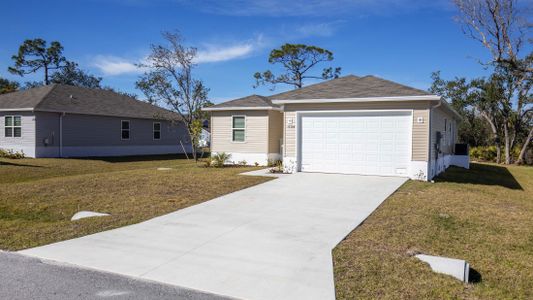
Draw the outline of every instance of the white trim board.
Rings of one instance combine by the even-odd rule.
[[[436,95],[427,95],[425,96],[409,96],[387,97],[371,97],[349,98],[332,98],[310,99],[286,100],[272,100],[272,103],[277,104],[288,104],[311,103],[329,103],[352,102],[375,102],[398,101],[430,101],[441,100],[441,97]]]
[[[230,111],[249,110],[274,110],[281,111],[281,108],[279,107],[267,106],[269,107],[207,107],[200,109],[203,111]]]

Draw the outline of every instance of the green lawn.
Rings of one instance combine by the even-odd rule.
[[[247,187],[270,180],[264,177],[240,176],[236,174],[257,168],[206,168],[181,158],[171,156],[101,159],[26,159],[16,160],[0,159],[0,250],[17,250],[46,244],[135,223],[189,206]],[[110,213],[111,217],[89,218],[73,222],[69,219],[79,210],[87,210]],[[158,171],[157,167],[172,167],[171,171]]]
[[[513,166],[507,167],[485,164],[473,164],[470,171],[452,167],[433,183],[409,181],[394,194],[359,227],[334,249],[334,262],[336,293],[339,299],[533,299],[533,168]],[[448,276],[433,273],[428,266],[410,255],[416,252],[465,259],[478,274],[476,283],[464,284]]]

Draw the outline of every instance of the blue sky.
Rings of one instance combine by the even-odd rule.
[[[78,62],[83,69],[104,78],[104,84],[126,91],[140,93],[133,86],[141,72],[132,66],[149,53],[149,44],[162,42],[160,32],[166,30],[180,30],[188,45],[197,47],[199,51],[199,64],[194,74],[210,88],[209,96],[215,103],[255,93],[266,95],[273,93],[267,88],[253,89],[253,72],[269,69],[277,70],[266,61],[270,50],[286,42],[311,44],[331,50],[336,58],[330,65],[342,67],[342,74],[374,75],[426,90],[431,83],[430,76],[432,71],[441,70],[444,77],[450,78],[456,76],[476,77],[488,74],[477,61],[488,59],[487,51],[476,42],[463,35],[460,25],[453,20],[456,12],[450,1],[442,0],[290,0],[116,0],[38,1],[4,0],[0,12],[0,24],[3,29],[0,33],[0,76],[23,81],[41,79],[34,76],[20,77],[9,74],[6,68],[12,64],[11,57],[24,39],[40,37],[48,41],[59,40],[65,48],[64,54],[68,59]],[[285,91],[288,87],[278,86],[276,92]]]

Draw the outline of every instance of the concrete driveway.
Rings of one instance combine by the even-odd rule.
[[[335,299],[331,250],[351,231],[356,227],[392,193],[405,182],[405,178],[302,173],[282,176],[278,179],[217,198],[207,202],[137,224],[20,252],[24,254],[120,274],[128,275],[241,299]]]

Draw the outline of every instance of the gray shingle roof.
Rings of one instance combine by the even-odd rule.
[[[263,96],[257,95],[251,95],[246,97],[240,98],[222,103],[212,106],[211,107],[221,108],[224,107],[269,107],[273,106],[273,105],[269,98]]]
[[[5,109],[32,108],[36,111],[44,111],[61,112],[81,114],[153,119],[178,119],[178,114],[151,104],[128,97],[111,91],[98,89],[91,89],[66,85],[54,84],[22,91],[0,95],[0,109]]]
[[[382,97],[411,96],[418,96],[431,95],[428,92],[414,88],[373,76],[358,77],[353,75],[349,75],[343,77],[307,86],[300,89],[285,92],[270,96],[269,98],[274,100],[291,100],[314,99],[328,99],[351,98]]]
[[[229,101],[212,106],[213,108],[234,107],[263,107],[274,106],[270,100],[291,100],[314,99],[329,99],[352,98],[381,97],[414,96],[420,96],[431,95],[429,92],[410,87],[374,76],[368,76],[360,77],[353,75],[349,75],[343,77],[303,87],[303,88],[280,93],[267,97],[254,95]]]

